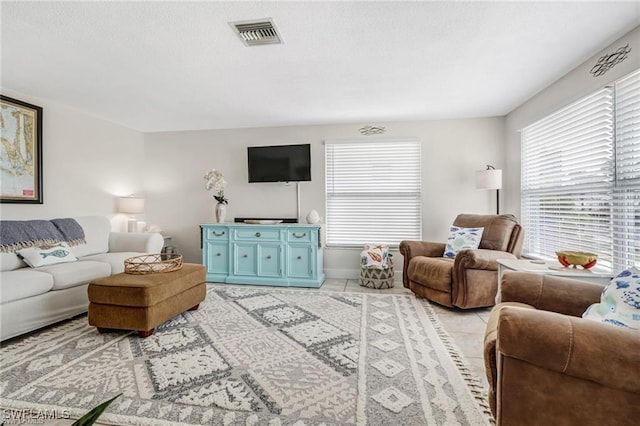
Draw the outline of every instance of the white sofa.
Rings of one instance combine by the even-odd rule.
[[[111,232],[111,222],[107,217],[98,216],[73,217],[83,229],[86,243],[70,247],[78,261],[62,263],[34,268],[29,267],[14,253],[0,253],[0,340],[4,340],[86,312],[88,307],[87,289],[89,282],[95,279],[123,272],[125,259],[134,256],[146,253],[160,253],[165,239],[158,233],[127,233]]]

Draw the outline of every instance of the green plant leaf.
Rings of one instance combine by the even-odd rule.
[[[94,424],[100,416],[111,403],[117,398],[122,395],[122,392],[111,399],[102,403],[94,408],[86,414],[72,424],[72,426],[89,426]]]

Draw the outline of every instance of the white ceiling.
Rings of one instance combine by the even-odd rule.
[[[503,116],[640,23],[640,2],[415,2],[403,1],[381,2],[104,2],[1,2],[1,84],[4,89],[51,100],[143,132],[335,123],[373,124],[384,121]],[[227,22],[272,17],[285,42],[280,45],[245,47]]]

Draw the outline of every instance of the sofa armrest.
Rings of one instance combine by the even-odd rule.
[[[466,249],[461,251],[455,256],[454,269],[462,273],[462,269],[476,269],[497,271],[498,269],[497,259],[518,259],[515,255],[503,251],[483,249]]]
[[[409,280],[407,272],[409,263],[412,257],[420,256],[435,257],[441,257],[443,256],[446,244],[442,243],[423,241],[415,241],[403,240],[399,246],[399,251],[402,255],[404,259],[403,264],[403,285],[405,288],[409,288]]]
[[[510,357],[552,371],[596,383],[609,388],[640,394],[640,339],[637,330],[633,330],[593,321],[545,311],[526,309],[520,307],[506,306],[500,310],[497,331],[497,356]]]
[[[160,233],[133,233],[111,232],[109,235],[109,252],[125,252],[156,253],[160,253],[164,245],[164,239]]]
[[[510,271],[505,271],[502,276],[500,286],[500,302],[518,302],[527,304],[539,309],[580,317],[591,304],[599,302],[603,286],[598,284],[580,281],[572,279],[548,275]]]

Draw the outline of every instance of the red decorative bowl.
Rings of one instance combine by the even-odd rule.
[[[568,267],[573,266],[575,269],[578,265],[585,269],[588,269],[594,266],[597,262],[597,255],[593,253],[574,251],[558,251],[556,253],[558,260],[563,266]]]

